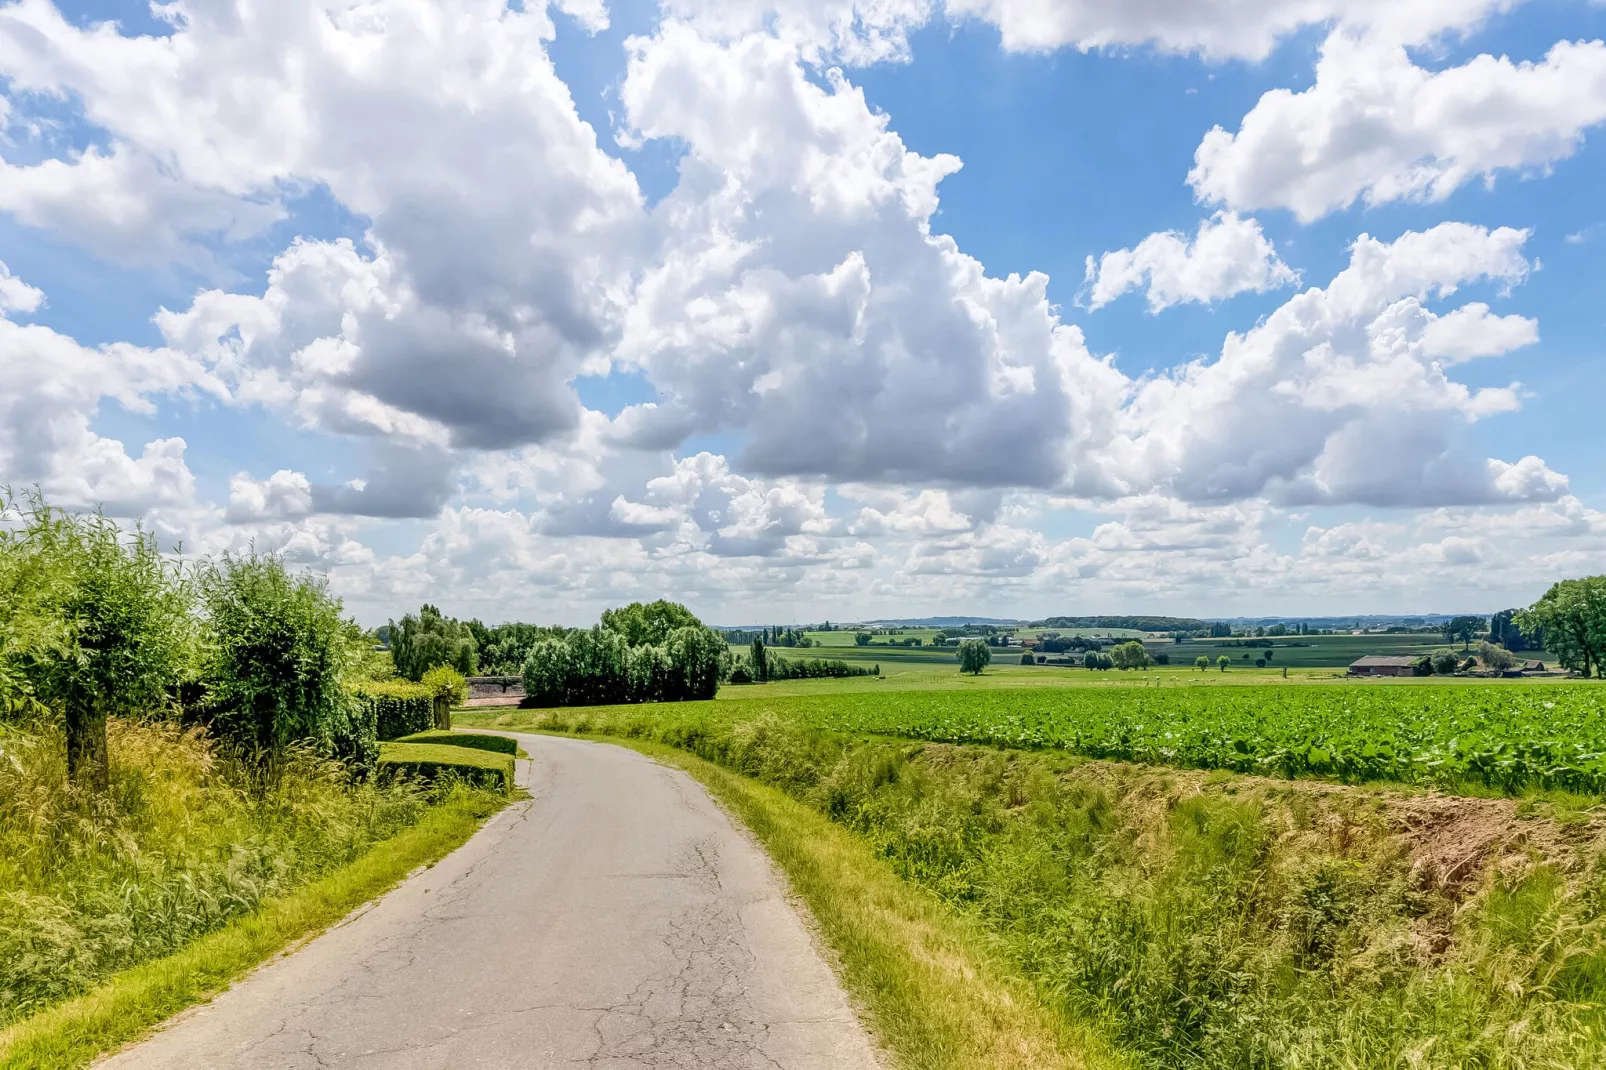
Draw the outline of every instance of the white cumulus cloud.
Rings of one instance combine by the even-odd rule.
[[[1283,262],[1256,220],[1221,211],[1212,218],[1201,222],[1193,238],[1176,231],[1157,232],[1148,236],[1135,247],[1105,253],[1097,260],[1087,258],[1088,308],[1097,310],[1130,290],[1146,288],[1149,311],[1156,312],[1183,302],[1211,303],[1248,291],[1263,292],[1298,282],[1299,274]]]

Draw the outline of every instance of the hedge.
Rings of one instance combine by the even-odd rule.
[[[343,761],[348,769],[359,778],[365,779],[374,772],[379,752],[378,719],[376,706],[354,694],[346,704],[345,716],[329,735],[328,746],[333,755]]]
[[[517,740],[502,736],[431,730],[399,738],[394,742],[409,744],[425,744],[444,745],[489,751],[509,755],[517,755],[518,745]]]
[[[354,692],[358,701],[371,707],[375,717],[377,739],[385,741],[435,728],[434,695],[432,690],[419,684],[403,681],[369,682],[358,684]]]
[[[442,775],[454,775],[469,783],[506,792],[512,787],[514,776],[514,760],[512,756],[457,746],[433,744],[388,742],[381,745],[378,765],[381,778],[390,779],[400,775],[422,780],[433,780]]]

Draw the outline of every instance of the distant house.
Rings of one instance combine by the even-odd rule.
[[[1545,663],[1538,660],[1527,660],[1521,666],[1522,672],[1546,672],[1547,670]]]
[[[1414,675],[1417,657],[1406,655],[1366,655],[1349,665],[1348,674],[1358,676],[1409,676]]]

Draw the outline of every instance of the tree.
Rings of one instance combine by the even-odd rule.
[[[472,631],[467,624],[443,616],[437,607],[425,603],[417,616],[405,615],[398,626],[394,621],[390,625],[391,654],[398,674],[410,680],[419,681],[427,671],[439,665],[449,665],[465,676],[474,675],[477,670],[478,650]]]
[[[1442,652],[1432,657],[1432,669],[1434,673],[1445,675],[1453,675],[1459,668],[1459,660],[1453,652]]]
[[[979,675],[991,661],[991,652],[985,640],[972,638],[963,640],[959,646],[957,654],[962,673]]]
[[[1469,649],[1471,640],[1484,629],[1486,622],[1482,617],[1462,615],[1451,618],[1442,625],[1441,632],[1447,642],[1462,641],[1465,649]]]
[[[861,631],[855,633],[855,645],[862,647],[870,645],[872,637],[871,633]]]
[[[748,663],[750,672],[755,682],[762,683],[769,679],[766,649],[762,638],[755,637],[751,643]]]
[[[1029,651],[1021,654],[1020,665],[1036,665],[1036,659],[1032,653]]]
[[[1264,653],[1264,659],[1268,662],[1272,661],[1275,653],[1270,649],[1266,649]]]
[[[291,574],[280,557],[252,552],[207,563],[198,571],[198,588],[208,630],[202,656],[202,680],[206,687],[206,712],[213,731],[249,760],[267,781],[276,777],[285,748],[294,741],[312,739],[328,746],[347,735],[352,713],[341,685],[346,668],[355,661],[354,645],[362,640],[360,630],[343,619],[341,603],[327,592],[327,580],[309,573]]]
[[[1534,634],[1525,634],[1515,620],[1521,611],[1516,609],[1506,609],[1491,615],[1489,626],[1489,640],[1502,646],[1511,651],[1544,650],[1543,628],[1536,629]]]
[[[1217,660],[1217,665],[1221,672],[1225,673],[1231,664],[1231,660],[1227,655],[1223,654]]]
[[[1517,659],[1511,652],[1502,647],[1486,641],[1481,642],[1478,651],[1478,658],[1487,668],[1498,671],[1504,671],[1514,668],[1517,663]]]
[[[1554,653],[1563,667],[1587,676],[1593,673],[1606,677],[1606,575],[1560,581],[1553,585],[1539,600],[1515,616],[1516,624],[1527,635],[1543,634],[1546,649]]]
[[[1122,670],[1133,669],[1146,669],[1150,663],[1149,655],[1141,642],[1135,640],[1115,646],[1110,653],[1116,667]]]
[[[630,647],[664,643],[671,632],[678,628],[701,625],[700,620],[684,605],[660,599],[651,603],[635,603],[622,607],[605,611],[601,616],[600,627],[620,633]]]
[[[5,534],[25,566],[46,569],[34,593],[51,624],[24,658],[30,696],[42,706],[59,712],[64,720],[69,778],[102,794],[110,786],[106,728],[108,716],[154,713],[171,704],[170,692],[188,674],[193,652],[192,588],[159,551],[154,536],[138,530],[128,536],[104,516],[72,516],[48,506],[36,496],[22,516],[22,529]]]
[[[1206,671],[1209,667],[1210,663],[1210,659],[1205,655],[1200,655],[1195,659],[1194,666],[1202,672]]]

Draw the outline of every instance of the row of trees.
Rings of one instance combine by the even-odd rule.
[[[849,664],[839,659],[810,658],[787,659],[770,651],[762,638],[754,637],[745,658],[739,656],[732,662],[728,678],[731,683],[740,684],[761,683],[793,679],[844,678],[880,675],[879,664],[869,668]]]
[[[729,669],[730,658],[723,638],[702,623],[682,605],[661,601],[648,604],[637,603],[603,613],[601,622],[592,628],[571,630],[539,639],[528,652],[522,671],[526,702],[540,706],[592,705],[713,698]]]
[[[373,641],[348,619],[320,577],[290,572],[278,557],[247,553],[181,566],[162,554],[153,535],[141,530],[126,532],[101,515],[76,515],[51,507],[37,493],[18,504],[0,500],[0,716],[12,720],[56,719],[63,726],[69,777],[87,789],[104,792],[108,786],[107,721],[112,716],[168,716],[205,724],[253,769],[272,778],[288,745],[310,739],[333,754],[350,757],[362,750],[359,706],[343,685]]]

